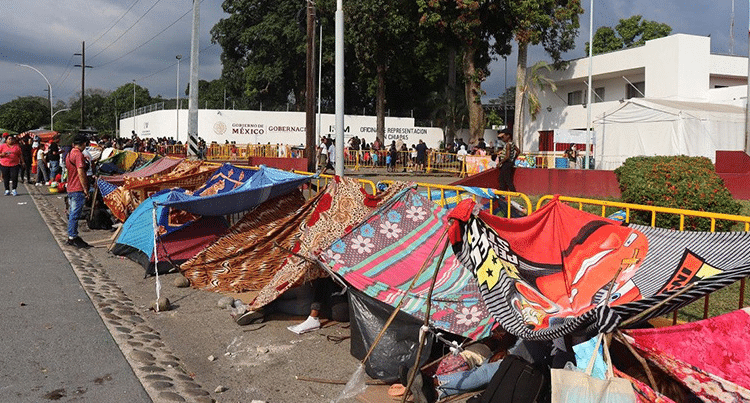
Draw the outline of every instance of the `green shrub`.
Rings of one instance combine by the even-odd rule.
[[[702,157],[674,156],[658,156],[654,157],[629,157],[622,166],[615,170],[622,196],[623,202],[630,203],[729,214],[738,214],[741,208],[740,204],[734,200],[722,180],[715,172],[714,166],[708,158]],[[705,231],[710,230],[710,219],[685,216],[684,230]],[[661,213],[656,216],[656,227],[679,229],[680,221],[678,215]],[[651,213],[640,213],[632,212],[630,221],[647,225],[651,224]],[[733,222],[716,220],[716,231],[727,231],[731,229]]]

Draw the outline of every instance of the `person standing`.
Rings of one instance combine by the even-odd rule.
[[[21,167],[20,176],[21,183],[31,183],[31,173],[32,165],[33,157],[32,159],[33,154],[31,142],[32,138],[27,136],[20,139],[19,144],[22,154],[22,163]]]
[[[428,148],[421,138],[415,148],[417,153],[416,158],[416,165],[419,172],[426,172],[426,164],[427,152]]]
[[[60,149],[58,144],[57,144],[60,138],[60,134],[55,134],[50,143],[46,155],[45,159],[49,166],[50,176],[50,181],[55,181],[56,175],[61,172],[60,165]]]
[[[35,185],[37,186],[41,186],[45,184],[49,185],[49,173],[45,159],[45,152],[44,147],[37,143],[36,151],[37,177]]]
[[[5,190],[4,194],[7,196],[12,194],[12,196],[17,196],[17,188],[19,172],[20,167],[23,165],[22,152],[14,136],[8,136],[5,143],[0,145],[0,172],[2,172],[3,182]]]
[[[68,174],[67,186],[69,205],[68,230],[68,235],[67,244],[80,248],[87,248],[91,246],[78,236],[78,221],[81,216],[86,200],[89,196],[88,177],[87,179],[88,162],[83,153],[88,141],[85,135],[77,134],[73,141],[73,146],[66,158],[65,163]]]
[[[573,169],[577,169],[578,167],[577,161],[578,159],[578,152],[575,145],[571,143],[571,145],[565,152],[565,156],[568,160],[568,168]]]
[[[328,161],[328,148],[327,141],[326,137],[322,137],[320,143],[318,147],[318,158],[320,169],[322,174],[326,173]]]
[[[499,173],[499,190],[506,191],[516,192],[513,179],[515,167],[515,160],[519,153],[519,148],[512,142],[512,134],[509,129],[503,129],[498,134],[498,136],[505,144],[501,153]]]

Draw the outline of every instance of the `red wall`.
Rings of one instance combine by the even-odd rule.
[[[559,194],[569,196],[577,196],[591,198],[620,198],[620,192],[617,180],[613,171],[565,169],[517,168],[515,172],[514,181],[517,191],[531,195]],[[481,187],[498,188],[498,169],[495,168],[453,183],[453,185],[476,186]]]
[[[716,151],[716,161],[715,168],[717,173],[722,179],[734,198],[746,200],[750,200],[750,156],[742,151]]]
[[[255,165],[265,165],[269,167],[286,170],[294,170],[307,171],[307,165],[308,161],[307,158],[286,158],[264,157],[248,157],[248,164],[252,166]]]

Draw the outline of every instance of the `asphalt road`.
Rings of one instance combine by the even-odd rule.
[[[2,276],[0,283],[0,388],[0,402],[82,401],[99,402],[150,402],[151,400],[102,321],[75,274],[23,185],[19,185],[19,196],[0,196],[0,272]]]

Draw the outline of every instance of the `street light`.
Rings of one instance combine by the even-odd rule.
[[[50,123],[51,127],[50,130],[52,130],[53,112],[52,113],[53,108],[52,103],[52,90],[51,85],[49,81],[43,73],[42,73],[37,69],[29,65],[23,64],[16,64],[19,66],[29,68],[35,71],[42,76],[47,83],[48,87],[48,92],[50,108]]]
[[[50,130],[53,131],[54,131],[53,126],[54,118],[58,113],[66,111],[70,111],[70,109],[69,108],[65,108],[57,111],[52,114],[51,119],[51,125]]]
[[[176,92],[176,104],[177,115],[176,126],[175,141],[179,141],[179,113],[180,107],[179,103],[180,99],[180,86],[179,81],[180,75],[179,70],[180,72],[180,61],[183,55],[176,55],[177,63],[177,69]]]

